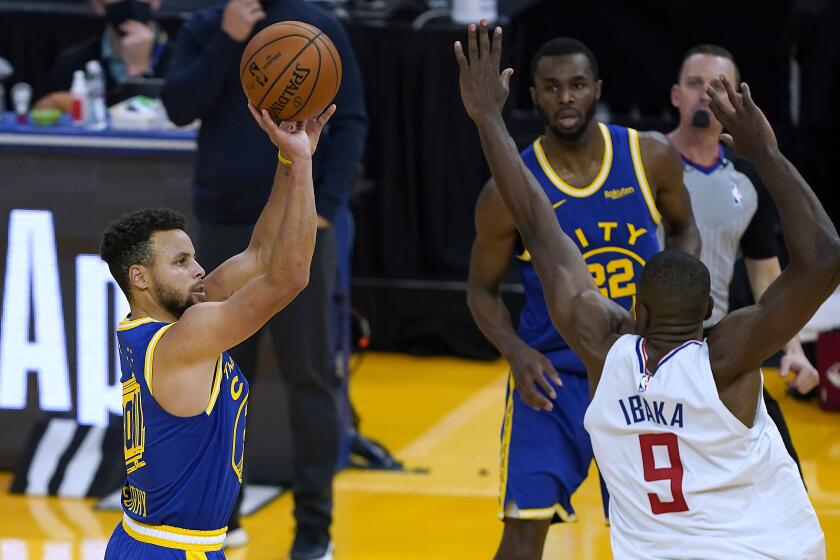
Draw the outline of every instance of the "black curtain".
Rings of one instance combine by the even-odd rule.
[[[370,123],[363,173],[374,188],[353,203],[357,229],[353,267],[358,305],[372,320],[376,348],[427,353],[445,349],[466,355],[487,356],[489,350],[466,310],[463,284],[433,284],[465,281],[474,234],[473,209],[480,189],[489,175],[474,127],[461,106],[452,43],[465,37],[463,27],[437,21],[421,30],[413,30],[409,22],[347,22],[363,75]],[[533,117],[528,90],[530,57],[545,40],[560,35],[575,36],[589,45],[598,57],[604,82],[604,96],[618,123],[664,131],[676,125],[668,96],[684,51],[698,43],[711,42],[731,49],[759,102],[778,131],[784,151],[797,163],[824,203],[831,200],[833,145],[840,121],[836,101],[840,95],[840,14],[837,2],[818,0],[729,2],[717,0],[691,6],[666,0],[605,0],[595,3],[573,3],[548,0],[531,5],[516,15],[506,30],[508,63],[518,70],[513,79],[509,122],[520,145],[540,132],[540,122]],[[48,70],[59,50],[101,30],[102,21],[89,15],[48,14],[9,10],[7,1],[0,6],[0,55],[9,58],[17,70],[10,83],[21,80],[32,83],[37,96],[43,94]],[[797,128],[790,119],[790,55],[795,52],[801,68],[801,117]],[[163,17],[163,26],[174,36],[181,19],[173,14]],[[436,293],[446,305],[432,305]],[[400,282],[407,279],[429,281],[424,284]],[[829,208],[836,220],[837,206]]]

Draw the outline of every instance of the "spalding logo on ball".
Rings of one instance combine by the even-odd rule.
[[[341,81],[342,69],[340,58],[332,41],[319,29],[309,24],[296,21],[285,21],[270,25],[255,35],[246,46],[240,64],[240,79],[245,94],[252,105],[259,110],[266,109],[274,121],[300,121],[315,117],[325,110],[335,98]]]

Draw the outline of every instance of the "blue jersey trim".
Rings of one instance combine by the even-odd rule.
[[[642,356],[641,346],[643,338],[642,337],[638,337],[636,345],[636,350],[637,356],[639,363],[639,373],[644,375],[645,371],[645,361]]]
[[[681,153],[680,154],[681,159],[687,164],[699,171],[707,175],[711,174],[721,166],[724,162],[724,156],[723,149],[718,145],[718,155],[716,161],[710,166],[703,166],[691,160],[686,156]]]
[[[670,352],[662,359],[660,361],[657,367],[657,371],[660,368],[675,355],[680,351],[685,348],[691,345],[696,345],[700,346],[703,344],[697,341],[692,340],[688,341]]]

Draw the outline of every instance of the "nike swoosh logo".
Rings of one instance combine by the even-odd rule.
[[[552,208],[555,209],[567,202],[568,199],[564,199],[552,205]]]

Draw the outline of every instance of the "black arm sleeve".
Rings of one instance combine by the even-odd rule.
[[[742,251],[745,258],[754,259],[765,259],[779,256],[779,250],[776,240],[777,211],[773,202],[758,174],[751,163],[733,153],[728,153],[727,157],[732,161],[736,169],[748,177],[752,183],[757,193],[758,203],[757,209],[740,242]]]

